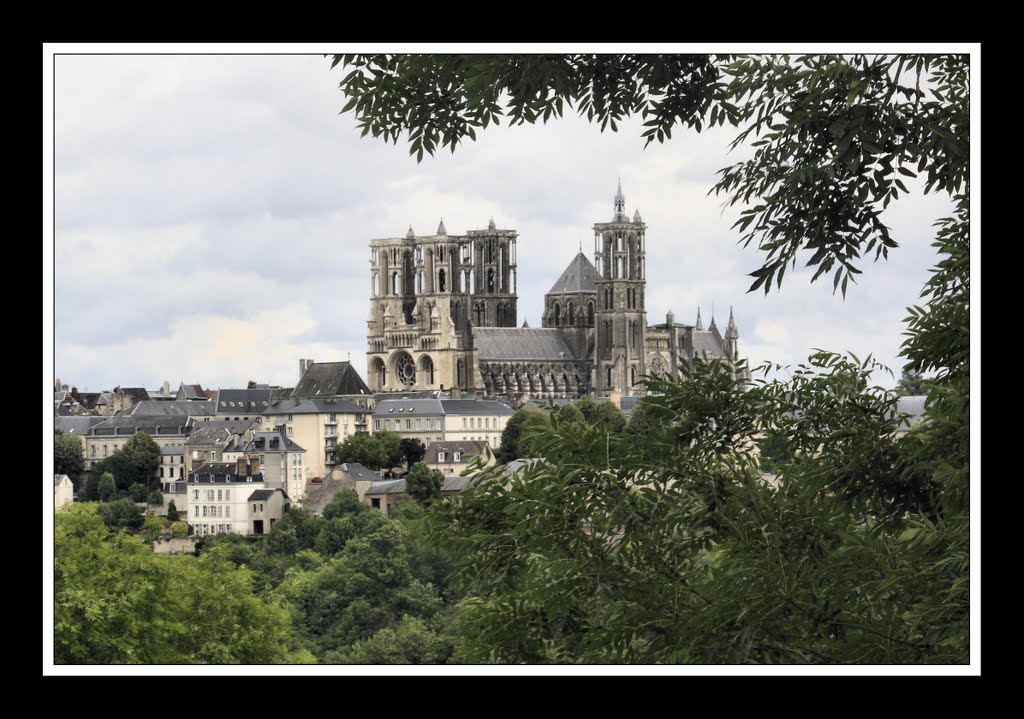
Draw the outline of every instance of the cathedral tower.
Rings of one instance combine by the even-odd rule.
[[[442,219],[435,235],[417,236],[411,227],[405,237],[370,240],[371,303],[367,324],[367,358],[368,384],[374,392],[430,390],[458,388],[470,392],[480,389],[474,386],[473,327],[515,327],[517,318],[516,231],[497,229],[492,219],[487,229],[470,231],[465,236],[449,235]]]
[[[596,298],[595,321],[597,335],[595,348],[593,386],[600,393],[640,394],[637,382],[646,371],[645,356],[645,335],[647,326],[644,302],[645,284],[645,226],[637,210],[631,220],[627,215],[620,181],[614,200],[614,213],[611,221],[594,225],[595,238]]]

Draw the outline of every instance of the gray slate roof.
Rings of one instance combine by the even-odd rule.
[[[187,384],[182,383],[179,388],[179,390],[187,400],[198,399],[202,401],[207,399],[205,392],[199,384]]]
[[[291,439],[279,432],[273,431],[260,431],[254,433],[253,438],[244,448],[244,452],[275,452],[280,451],[297,452],[306,451]],[[271,446],[273,439],[277,439],[277,446]]]
[[[473,332],[474,343],[481,361],[574,360],[574,354],[558,328],[490,328],[474,327]]]
[[[183,455],[185,450],[185,444],[171,444],[160,447],[160,455]]]
[[[263,474],[258,472],[251,475],[238,473],[238,466],[236,462],[207,462],[189,474],[188,479],[190,483],[196,480],[201,483],[247,482],[250,478],[254,482],[263,482]]]
[[[88,433],[89,429],[109,419],[101,416],[59,416],[54,418],[54,428],[69,434],[84,435]]]
[[[270,498],[277,492],[281,492],[285,499],[289,498],[287,495],[281,488],[276,488],[274,489],[261,489],[253,491],[249,496],[247,501],[251,501],[260,500],[264,501]]]
[[[147,417],[165,417],[176,416],[180,417],[193,416],[211,416],[215,414],[215,407],[212,401],[176,401],[149,400],[138,402],[119,416]]]
[[[369,413],[367,409],[347,400],[341,399],[310,399],[288,398],[279,401],[264,411],[263,415],[302,414],[323,414],[328,413],[361,414]]]
[[[219,389],[214,398],[217,413],[224,414],[236,412],[263,413],[270,405],[272,389],[267,388],[259,389]]]
[[[455,464],[454,457],[455,451],[460,453],[460,464],[468,463],[474,457],[482,453],[485,443],[474,441],[434,441],[427,448],[423,461],[429,464],[438,464],[438,452],[445,452],[444,464]]]
[[[314,363],[308,366],[292,393],[293,397],[322,397],[334,395],[356,395],[361,394],[370,395],[372,392],[349,361],[339,362]]]
[[[583,253],[579,252],[573,259],[548,293],[567,293],[596,292],[595,281],[596,269]]]
[[[711,331],[695,331],[693,333],[693,349],[696,356],[712,358],[721,357],[725,357],[724,347],[714,335]]]
[[[465,400],[439,399],[389,399],[379,401],[373,411],[374,417],[398,417],[408,415],[417,416],[446,414],[461,415],[513,415],[513,410],[506,405],[496,400],[477,399]]]
[[[375,496],[391,494],[404,494],[406,491],[406,479],[398,479],[379,482],[374,484],[366,491],[364,496]],[[474,478],[472,477],[448,477],[444,479],[441,490],[442,492],[456,492],[461,491],[471,484]]]
[[[117,415],[108,418],[90,429],[89,434],[95,436],[130,436],[136,432],[141,431],[152,436],[180,435],[187,434],[194,421],[190,418],[177,416],[171,417],[155,417],[149,416],[137,417],[121,415]]]
[[[258,421],[256,419],[235,421],[229,420],[202,422],[195,425],[187,441],[187,445],[212,444],[222,444],[227,442],[232,436],[244,433]]]
[[[63,479],[68,479],[70,482],[70,477],[65,474],[54,474],[54,486],[59,485]]]

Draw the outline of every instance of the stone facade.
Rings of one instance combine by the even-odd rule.
[[[738,352],[738,333],[732,313],[724,338],[713,320],[705,331],[698,311],[695,325],[677,323],[670,309],[663,323],[648,326],[646,301],[646,226],[638,211],[628,216],[620,184],[610,221],[594,223],[594,263],[579,251],[546,295],[541,328],[517,327],[516,231],[495,227],[449,236],[442,223],[435,235],[417,237],[411,228],[405,237],[371,240],[371,305],[367,330],[369,386],[378,393],[449,389],[468,394],[510,396],[517,404],[532,399],[643,395],[642,376],[655,374],[677,377],[684,364],[692,364],[695,357],[724,360],[745,377],[747,372]]]

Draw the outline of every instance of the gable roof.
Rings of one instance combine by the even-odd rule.
[[[396,480],[389,480],[375,483],[365,492],[364,497],[377,496],[391,494],[404,494],[406,491],[406,479],[398,479]],[[471,484],[475,478],[473,477],[466,477],[456,476],[445,478],[441,488],[441,492],[456,492],[461,491]]]
[[[280,492],[286,500],[288,498],[287,494],[280,488],[276,488],[272,489],[259,489],[252,492],[249,496],[247,501],[262,500],[266,500],[273,496],[275,493]]]
[[[560,330],[556,328],[493,328],[473,327],[474,345],[481,361],[507,360],[575,360],[574,353],[565,340]]]
[[[367,409],[347,400],[341,399],[301,399],[296,397],[276,400],[262,414],[267,415],[298,414],[326,414],[330,413],[353,414],[364,414],[370,412]]]
[[[114,415],[95,425],[87,433],[92,436],[130,436],[139,431],[143,432],[152,436],[159,435],[184,435],[188,433],[194,421],[188,417],[175,416],[169,417],[160,417],[146,416],[138,417],[122,415]]]
[[[85,416],[59,416],[54,418],[54,427],[65,433],[70,434],[83,435],[87,434],[92,427],[109,419],[101,416],[87,415]]]
[[[182,383],[179,388],[178,392],[183,395],[186,399],[196,399],[205,400],[207,397],[206,393],[199,384],[191,384],[187,385]]]
[[[129,388],[123,387],[119,389],[122,394],[129,397],[136,403],[151,400],[148,392],[145,388],[137,387]]]
[[[372,392],[349,361],[337,362],[313,363],[308,365],[301,378],[292,393],[292,397],[322,397],[334,395],[356,395],[361,394],[370,395]]]
[[[222,414],[234,412],[262,413],[270,406],[272,389],[268,388],[258,388],[256,389],[223,389],[217,390],[214,400],[216,407],[216,412]]]
[[[513,415],[513,410],[501,402],[495,400],[479,399],[456,400],[448,399],[386,399],[378,401],[373,411],[374,417],[388,417],[440,415]]]
[[[252,427],[257,421],[256,419],[235,421],[227,420],[203,422],[195,425],[186,443],[190,445],[216,444],[223,445],[236,435],[242,434]]]
[[[584,254],[580,251],[573,259],[549,291],[549,293],[563,293],[596,292],[595,279],[597,270]]]
[[[211,416],[215,414],[215,408],[212,401],[178,401],[148,400],[139,402],[118,416],[139,417],[166,417]]]
[[[423,461],[429,464],[439,464],[438,456],[439,452],[445,452],[444,464],[455,464],[454,456],[456,452],[460,453],[460,463],[468,463],[471,457],[479,456],[483,451],[484,443],[475,441],[434,441],[427,448]]]
[[[711,358],[718,358],[726,356],[725,349],[720,340],[710,331],[698,331],[694,330],[692,335],[693,339],[693,350],[695,356]]]
[[[306,451],[290,438],[280,432],[274,431],[259,431],[254,433],[253,438],[244,448],[244,452],[301,452]]]

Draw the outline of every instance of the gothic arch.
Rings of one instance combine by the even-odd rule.
[[[381,390],[385,388],[387,381],[387,369],[383,359],[376,357],[370,361],[370,376],[375,379],[376,389]]]
[[[555,301],[553,308],[553,322],[555,327],[560,326],[561,318],[561,307],[559,303]]]
[[[570,301],[567,307],[567,314],[568,324],[573,327],[576,323],[576,308],[574,302]]]
[[[419,361],[420,383],[424,385],[432,385],[435,383],[434,374],[434,364],[431,357],[428,355],[422,355]]]
[[[587,324],[592,327],[594,324],[594,316],[595,312],[594,301],[589,301],[587,307]]]

